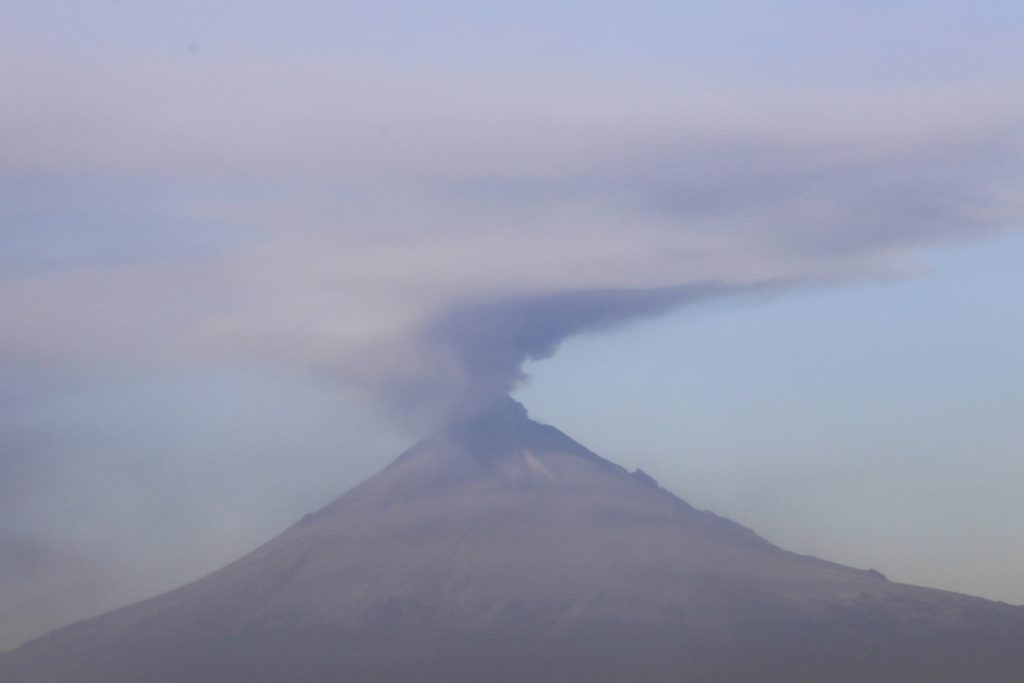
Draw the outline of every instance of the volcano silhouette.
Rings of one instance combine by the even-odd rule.
[[[858,570],[784,551],[734,522],[690,507],[640,471],[632,473],[595,455],[556,429],[530,421],[521,405],[508,398],[485,414],[455,424],[411,448],[381,472],[235,563],[182,588],[62,629],[23,645],[0,659],[0,679],[6,683],[333,683],[371,681],[589,682],[900,683],[1019,683],[1024,680],[1024,608],[889,582],[879,572]]]

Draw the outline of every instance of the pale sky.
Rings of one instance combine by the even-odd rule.
[[[888,573],[892,578],[1024,604],[1024,508],[1019,501],[1024,328],[1020,306],[1024,203],[1024,6],[1011,2],[433,3],[112,2],[15,2],[0,27],[0,424],[0,647],[214,570],[372,473],[433,425],[512,390],[533,412],[612,460],[645,470],[691,503],[731,517],[786,548]]]

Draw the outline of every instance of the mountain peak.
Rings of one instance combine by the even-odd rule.
[[[370,479],[363,488],[375,489],[386,484],[391,490],[389,496],[399,500],[435,494],[439,487],[465,486],[470,480],[517,487],[528,483],[586,488],[597,485],[597,481],[636,482],[625,469],[602,458],[554,427],[530,419],[525,406],[506,396],[471,415],[460,417],[421,441],[401,455],[379,476]]]
[[[506,395],[491,404],[471,413],[467,416],[458,418],[449,423],[445,431],[454,436],[470,433],[482,434],[483,433],[517,431],[537,424],[530,419],[525,406],[517,401]]]
[[[472,455],[479,457],[497,457],[522,450],[543,451],[556,451],[598,458],[594,454],[555,428],[532,420],[524,406],[507,395],[472,416],[456,419],[440,432],[446,440],[450,440]]]

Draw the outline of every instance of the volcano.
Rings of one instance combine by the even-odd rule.
[[[782,550],[741,525],[686,504],[639,470],[632,473],[594,454],[553,427],[531,422],[522,406],[508,398],[484,414],[455,423],[414,446],[379,473],[228,567],[176,590],[61,629],[23,645],[0,658],[0,680],[9,683],[329,683],[371,681],[480,682],[889,683],[1018,683],[1024,679],[1024,608],[941,591],[892,583],[876,571],[854,569]]]

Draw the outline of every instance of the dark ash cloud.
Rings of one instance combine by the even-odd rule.
[[[459,369],[453,376],[441,376],[437,382],[454,382],[452,394],[459,401],[449,409],[455,412],[469,411],[487,405],[510,392],[526,378],[521,369],[525,361],[548,358],[556,352],[564,339],[572,335],[609,329],[634,319],[656,315],[680,306],[708,299],[725,293],[722,288],[711,285],[694,284],[685,286],[645,290],[592,290],[473,304],[455,308],[432,320],[419,337],[420,343],[440,349],[452,359],[450,366]],[[428,399],[431,391],[423,389],[421,399]]]

